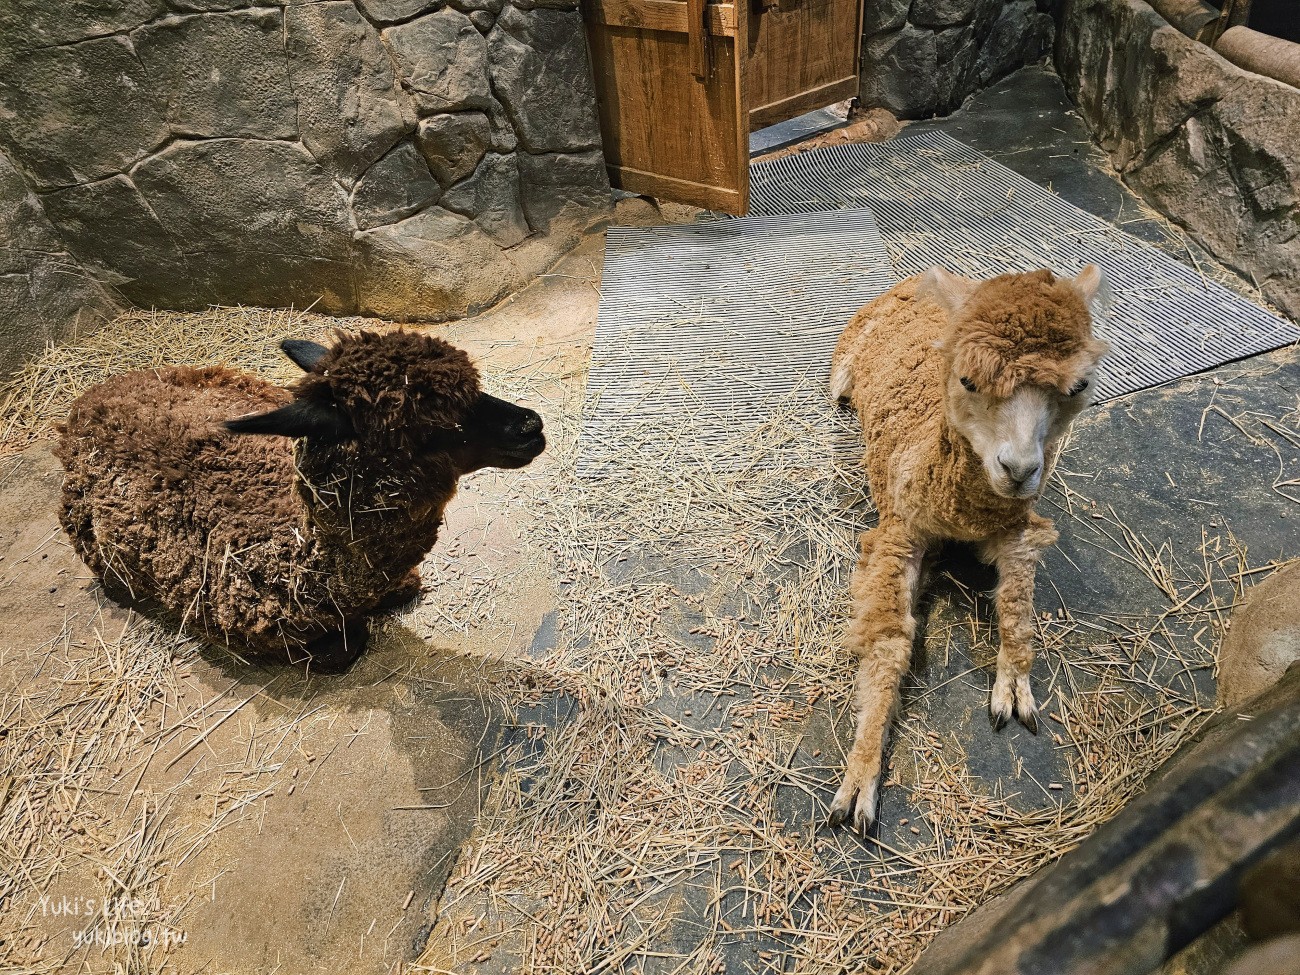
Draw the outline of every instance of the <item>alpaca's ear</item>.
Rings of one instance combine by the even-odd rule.
[[[1091,306],[1104,309],[1109,306],[1112,295],[1109,285],[1100,267],[1094,264],[1087,264],[1072,281],[1083,296],[1086,302]]]
[[[311,372],[315,366],[329,351],[325,346],[308,340],[288,339],[281,342],[280,348],[285,354],[289,358],[305,372]]]
[[[355,432],[351,423],[343,412],[333,405],[307,400],[296,400],[287,405],[267,413],[251,415],[226,421],[224,425],[227,430],[233,433],[287,436],[292,438],[307,437],[335,442],[355,438]]]
[[[918,283],[917,292],[918,297],[930,297],[946,311],[949,317],[953,317],[969,297],[978,282],[949,272],[938,266],[931,268],[922,275]]]

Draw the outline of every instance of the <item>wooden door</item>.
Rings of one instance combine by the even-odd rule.
[[[744,213],[748,194],[748,114],[744,92],[743,52],[747,26],[746,3],[705,3],[700,0],[584,0],[590,51],[596,83],[605,156],[612,184],[625,190],[730,213]]]
[[[747,64],[748,68],[750,129],[755,130],[858,95],[858,69],[861,38],[861,0],[761,0],[768,6],[749,20]]]
[[[583,0],[605,155],[612,185],[629,191],[735,214],[745,214],[748,204],[749,132],[856,94],[862,0]]]

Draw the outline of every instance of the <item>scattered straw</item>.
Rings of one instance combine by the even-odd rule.
[[[901,972],[942,927],[1075,845],[1138,793],[1142,781],[1205,719],[1216,644],[1240,589],[1273,564],[1248,557],[1224,521],[1206,528],[1197,557],[1189,562],[1088,495],[1090,474],[1063,467],[1046,501],[1083,541],[1147,586],[1128,615],[1093,615],[1064,606],[1038,623],[1052,675],[1041,697],[1062,775],[1042,782],[1026,773],[1014,795],[971,774],[967,741],[941,729],[928,713],[943,685],[912,690],[894,741],[887,792],[907,794],[909,821],[876,841],[818,828],[842,765],[851,670],[839,643],[857,534],[872,520],[861,472],[851,453],[828,465],[805,406],[791,402],[773,410],[757,439],[698,450],[686,431],[648,431],[624,445],[618,477],[583,483],[574,473],[583,374],[572,349],[511,366],[485,356],[490,385],[501,394],[542,403],[552,445],[548,467],[522,471],[504,509],[532,563],[552,568],[559,591],[554,644],[500,679],[492,691],[511,721],[499,778],[443,895],[420,971],[465,973],[480,963],[511,972]],[[248,755],[214,785],[194,786],[207,735],[238,725],[247,691],[181,705],[188,643],[138,622],[88,643],[67,627],[40,650],[7,653],[31,668],[9,678],[0,705],[0,857],[15,867],[0,877],[5,960],[38,974],[82,963],[43,941],[38,899],[65,878],[88,871],[106,894],[131,894],[155,925],[174,924],[186,901],[166,882],[227,824],[253,814],[280,779],[289,753],[309,753],[311,711],[248,730]],[[226,361],[284,379],[289,375],[274,342],[285,335],[320,335],[336,322],[300,313],[228,309],[190,315],[139,313],[70,348],[53,348],[20,374],[4,397],[2,450],[13,452],[45,436],[76,393],[108,372],[156,363]],[[437,553],[424,568],[449,628],[481,631],[513,593],[514,576],[482,576]],[[958,621],[930,631],[928,649],[960,656],[951,680],[985,686],[997,639],[987,612],[960,596]],[[1225,395],[1206,419],[1207,434],[1298,442],[1297,415],[1249,416]],[[719,472],[710,457],[768,454],[778,444],[782,461]],[[1294,500],[1296,471],[1280,462],[1271,488]],[[134,947],[109,956],[125,970],[144,970]],[[169,787],[151,787],[152,770],[175,760]]]
[[[1042,701],[1064,779],[1037,782],[1026,766],[1021,781],[1034,795],[1011,795],[970,773],[965,743],[928,715],[930,687],[909,700],[895,741],[887,787],[904,788],[913,814],[890,841],[819,829],[842,767],[851,671],[839,642],[857,534],[872,521],[860,468],[851,454],[826,467],[824,443],[846,419],[810,414],[805,402],[776,407],[756,439],[698,447],[690,431],[649,425],[621,447],[618,477],[584,482],[574,474],[577,398],[549,421],[557,470],[529,482],[525,507],[534,521],[527,534],[555,565],[561,584],[557,644],[497,691],[517,726],[504,772],[453,875],[420,971],[459,971],[491,957],[493,971],[584,973],[622,971],[902,972],[939,929],[1076,845],[1140,791],[1142,783],[1213,711],[1211,671],[1224,616],[1255,572],[1228,531],[1206,533],[1197,565],[1180,565],[1167,541],[1151,539],[1087,495],[1086,480],[1063,471],[1047,501],[1076,533],[1151,585],[1124,618],[1061,610],[1038,621],[1051,676]],[[969,653],[987,671],[997,650],[994,623],[962,602],[959,622],[929,634],[926,644]]]
[[[319,338],[335,327],[374,326],[379,323],[364,319],[336,319],[291,309],[221,308],[189,313],[143,310],[131,311],[89,335],[61,345],[52,344],[21,368],[0,390],[0,456],[19,451],[52,433],[51,424],[66,415],[68,405],[85,389],[111,375],[130,370],[165,365],[208,365],[228,362],[280,381],[292,378],[292,367],[278,349],[279,338],[298,337]]]

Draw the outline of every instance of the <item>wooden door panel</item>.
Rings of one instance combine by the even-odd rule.
[[[751,131],[857,95],[860,39],[861,0],[785,0],[750,18],[748,33],[748,75]]]
[[[744,27],[746,8],[728,4],[703,4],[696,0],[584,0],[590,52],[596,83],[605,156],[612,184],[626,190],[733,213],[743,213],[748,205],[748,124],[742,65],[737,61],[737,30]],[[700,25],[692,25],[691,13],[700,13]]]

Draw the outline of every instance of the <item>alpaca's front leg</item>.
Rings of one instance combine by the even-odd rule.
[[[847,758],[844,780],[831,803],[829,821],[833,827],[847,821],[864,833],[875,819],[884,749],[897,702],[900,682],[909,665],[916,625],[913,610],[925,546],[909,536],[902,524],[891,521],[862,536],[862,552],[851,583],[853,614],[846,643],[859,660],[854,693],[855,741]]]
[[[1030,685],[1030,673],[1035,657],[1035,626],[1033,601],[1036,571],[1042,550],[1054,543],[1057,536],[1050,520],[1036,516],[1026,530],[1005,540],[996,548],[995,560],[998,571],[997,601],[1000,641],[996,676],[990,703],[990,719],[995,729],[1000,730],[1013,715],[1032,733],[1038,734],[1037,708]]]

